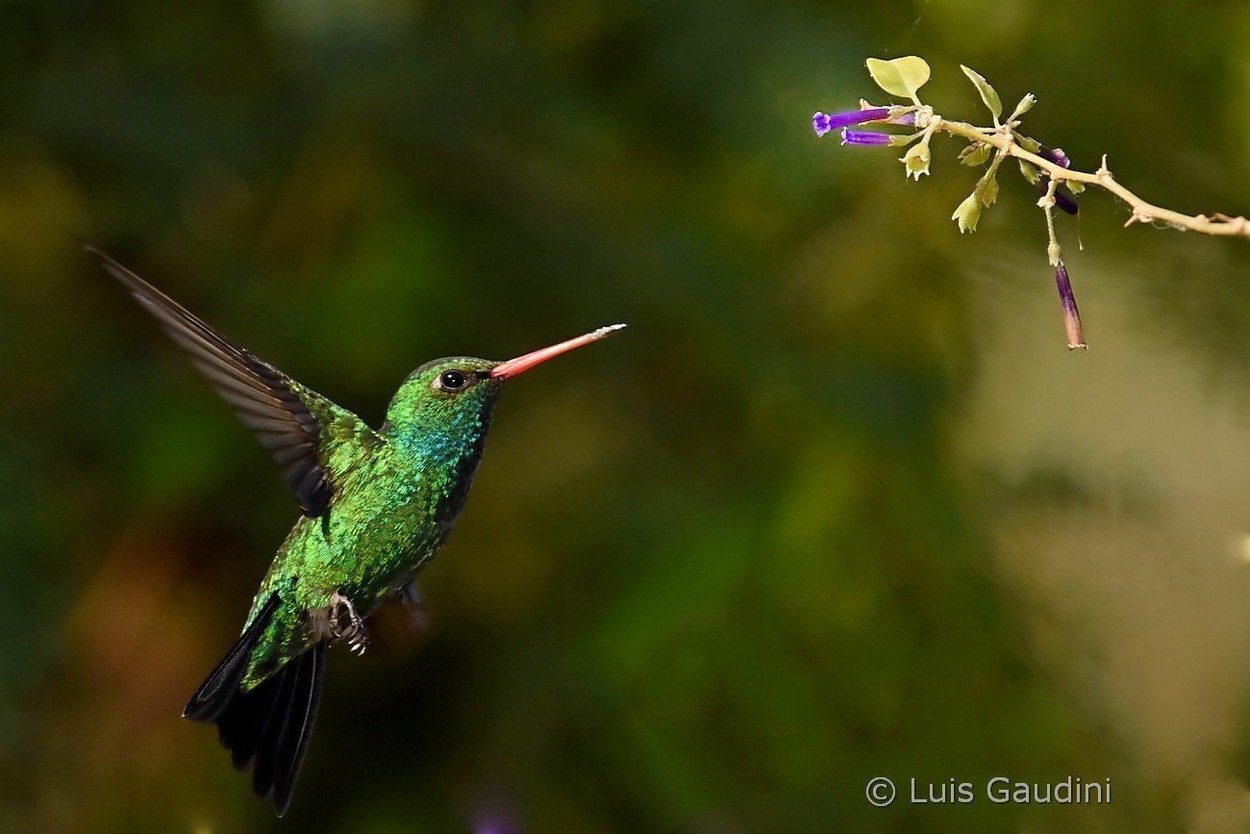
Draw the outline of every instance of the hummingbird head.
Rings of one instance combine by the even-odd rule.
[[[497,362],[473,357],[447,357],[426,363],[411,373],[398,390],[388,409],[383,431],[403,435],[412,430],[413,439],[421,443],[450,443],[448,451],[455,447],[469,447],[486,433],[495,402],[502,388],[503,380],[491,378],[490,372]]]
[[[485,435],[496,400],[505,382],[554,357],[601,339],[626,326],[620,324],[602,328],[572,339],[505,361],[495,361],[469,357],[449,357],[428,362],[409,375],[390,404],[384,429],[397,430],[411,426],[423,434],[433,434],[450,441],[472,446]]]

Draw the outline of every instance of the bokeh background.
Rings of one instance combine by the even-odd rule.
[[[1091,170],[1105,151],[1120,179],[1154,201],[1185,211],[1250,211],[1250,9],[1245,5],[936,0],[910,3],[288,0],[259,2],[3,0],[0,24],[0,832],[486,832],[1239,831],[1250,827],[1250,243],[1123,225],[1126,208],[1095,192],[1059,227],[1092,349],[1068,353],[1034,193],[1005,165],[1000,202],[964,237],[947,218],[974,183],[952,140],[936,140],[932,178],[906,183],[893,150],[841,148],[811,134],[809,116],[875,97],[863,59],[921,53],[935,70],[925,98],[950,117],[984,119],[958,63],[973,65],[1011,102],[1036,92],[1026,129]],[[430,625],[356,659],[334,650],[319,724],[291,813],[281,823],[253,799],[208,728],[178,719],[184,700],[236,636],[256,583],[298,511],[267,457],[161,331],[78,247],[85,240],[106,249],[252,350],[376,424],[405,373],[433,356],[464,353],[503,358],[618,320],[631,330],[523,378],[505,396],[469,506],[447,548],[424,575]],[[989,804],[980,787],[992,775],[1030,781],[1112,781],[1109,805],[1027,807]],[[874,776],[978,786],[969,805],[870,807],[863,786]]]

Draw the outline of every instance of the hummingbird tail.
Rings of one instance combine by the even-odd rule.
[[[231,649],[195,692],[184,709],[182,716],[191,720],[209,723],[214,723],[232,701],[247,670],[252,652],[280,604],[280,596],[276,592],[271,594],[255,617]]]
[[[281,817],[287,810],[313,727],[319,702],[324,669],[325,641],[320,641],[248,691],[239,688],[251,654],[278,605],[279,597],[274,593],[239,640],[191,699],[183,713],[184,717],[217,725],[221,742],[232,755],[232,761],[237,771],[253,767],[253,790],[260,801],[272,795],[276,813]]]

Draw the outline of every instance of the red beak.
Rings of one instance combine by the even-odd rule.
[[[493,367],[489,375],[492,378],[507,380],[559,355],[602,339],[615,332],[625,328],[626,324],[614,324],[583,335],[518,357],[501,363]]]

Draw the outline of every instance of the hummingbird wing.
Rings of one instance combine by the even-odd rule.
[[[156,288],[103,253],[88,247],[102,262],[105,269],[127,287],[131,294],[155,317],[170,336],[189,353],[196,367],[208,378],[246,426],[250,428],[282,469],[284,479],[296,495],[306,517],[318,517],[324,510],[334,491],[331,453],[347,438],[365,444],[382,439],[354,414],[295,381],[265,361],[238,346]]]

